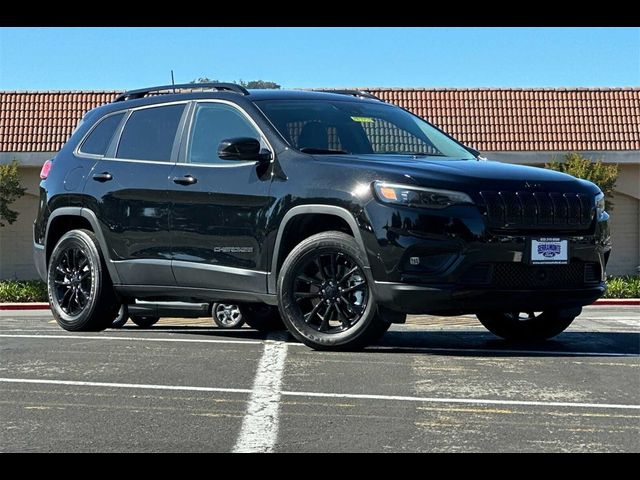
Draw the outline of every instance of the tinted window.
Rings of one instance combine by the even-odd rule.
[[[105,155],[107,149],[110,143],[116,129],[124,115],[124,112],[112,115],[105,118],[96,126],[82,145],[81,150],[83,153],[100,155]]]
[[[217,154],[218,146],[222,140],[237,137],[248,137],[260,139],[260,134],[242,113],[229,105],[217,103],[204,103],[197,105],[194,117],[194,122],[191,129],[187,161],[191,163],[228,163],[228,161],[220,159]]]
[[[184,108],[183,104],[148,108],[134,111],[127,121],[121,137],[117,153],[118,158],[161,161],[169,161],[178,125]]]
[[[309,100],[262,100],[255,102],[293,148],[312,154],[376,154],[433,156],[469,159],[474,158],[467,150],[423,120],[399,108],[380,102],[361,101]]]

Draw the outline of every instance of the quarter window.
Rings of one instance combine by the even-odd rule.
[[[185,106],[184,104],[177,104],[143,109],[134,111],[128,119],[123,131],[117,151],[117,158],[140,160],[147,160],[169,162],[179,122]]]
[[[220,103],[202,103],[197,105],[190,134],[187,162],[205,164],[228,164],[230,161],[220,159],[217,153],[220,142],[226,139],[241,137],[262,138],[257,130],[240,111],[228,105]]]
[[[104,156],[110,143],[114,133],[124,115],[124,112],[112,115],[111,115],[101,120],[97,126],[92,131],[82,145],[81,150],[82,153]]]

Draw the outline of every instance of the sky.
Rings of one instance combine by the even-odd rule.
[[[285,88],[356,87],[595,87],[640,86],[640,28],[383,28],[379,27],[295,28],[21,28],[0,28],[0,90],[119,90],[171,83],[170,70],[174,71],[176,83],[186,83],[200,76],[227,81],[263,79],[276,82]]]

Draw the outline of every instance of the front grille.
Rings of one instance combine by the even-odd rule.
[[[600,266],[596,263],[585,263],[577,261],[567,265],[533,265],[512,262],[508,263],[482,264],[475,265],[461,277],[461,283],[467,285],[491,285],[491,287],[513,290],[523,289],[580,288],[586,285],[599,283],[601,274]]]
[[[526,230],[530,231],[541,230],[583,231],[589,229],[595,216],[595,200],[587,195],[573,193],[513,191],[481,191],[480,195],[484,201],[490,228],[500,230]]]

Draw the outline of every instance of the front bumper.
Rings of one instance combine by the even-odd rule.
[[[380,304],[393,310],[411,314],[430,314],[453,315],[492,310],[505,311],[541,311],[547,309],[580,307],[591,304],[603,295],[606,290],[606,284],[602,282],[595,286],[580,289],[526,290],[512,290],[485,288],[471,288],[446,285],[420,285],[390,282],[375,282],[376,297]]]
[[[370,227],[363,229],[363,237],[379,302],[390,309],[407,313],[437,313],[448,314],[473,313],[484,310],[530,310],[539,311],[544,308],[571,308],[590,304],[603,295],[606,289],[605,270],[611,248],[608,216],[594,222],[588,231],[572,232],[548,232],[544,230],[501,232],[490,230],[481,209],[471,206],[454,206],[437,211],[421,210],[383,205],[373,202],[367,207],[367,217]],[[531,256],[531,240],[538,237],[558,237],[568,241],[568,265],[533,266],[528,260]]]

